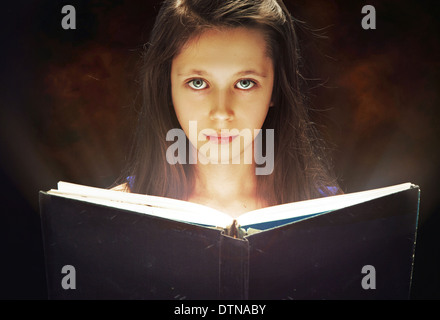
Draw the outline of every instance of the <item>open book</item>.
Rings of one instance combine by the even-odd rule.
[[[350,206],[395,193],[418,187],[410,183],[407,183],[371,190],[297,202],[274,206],[247,212],[234,219],[227,214],[206,206],[185,201],[162,197],[137,194],[92,187],[60,181],[56,189],[52,189],[47,193],[54,195],[132,211],[173,220],[205,226],[222,228],[226,230],[228,234],[232,234],[235,226],[247,232],[251,227],[251,232],[268,229],[284,225],[298,220]]]
[[[40,193],[40,206],[48,283],[49,297],[57,299],[219,299],[347,299],[408,298],[411,284],[420,194],[419,187],[410,182],[388,187],[274,206],[245,213],[235,219],[224,213],[202,205],[168,198],[129,193],[60,182],[57,189]],[[61,285],[63,275],[61,271],[66,264],[76,268],[78,282],[75,290],[66,290]],[[368,290],[362,284],[364,266],[372,266],[380,276],[374,290]]]

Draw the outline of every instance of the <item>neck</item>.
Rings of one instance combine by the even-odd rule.
[[[226,213],[235,218],[245,212],[258,209],[266,206],[267,204],[257,196],[257,182],[254,165],[230,164],[208,164],[206,165],[198,164],[196,170],[195,184],[193,192],[187,201],[189,201],[205,205]]]
[[[256,197],[256,186],[257,186],[254,165],[230,164],[211,164],[203,165],[201,164],[197,166],[196,173],[195,193],[210,198],[222,200],[231,200],[237,197]]]
[[[193,202],[205,205],[226,213],[233,217],[237,217],[241,214],[248,211],[259,209],[268,205],[265,199],[259,197],[257,190],[257,178],[255,172],[255,164],[252,160],[250,164],[244,161],[244,153],[240,153],[240,160],[237,164],[232,161],[224,164],[214,164],[210,162],[197,162],[195,169],[194,183],[192,192],[187,200]],[[197,152],[194,148],[192,152]]]

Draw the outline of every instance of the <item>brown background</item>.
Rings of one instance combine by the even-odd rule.
[[[1,294],[3,298],[46,298],[44,269],[38,213],[38,191],[54,188],[58,179],[105,188],[114,181],[123,165],[131,128],[135,70],[140,47],[146,40],[161,1],[17,1],[2,8],[0,119],[0,165],[2,217],[1,223],[2,247]],[[335,167],[346,193],[410,181],[422,188],[422,200],[412,298],[440,298],[440,225],[438,193],[439,137],[439,73],[438,10],[434,1],[401,1],[393,0],[371,1],[285,0],[295,17],[308,23],[299,31],[304,61],[304,73],[309,79],[310,104],[314,110],[312,115],[330,144]],[[61,9],[65,3],[76,7],[77,30],[61,29]],[[376,7],[377,30],[363,30],[361,9],[366,3]]]

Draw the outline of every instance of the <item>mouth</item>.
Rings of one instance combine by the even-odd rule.
[[[209,141],[215,144],[228,144],[232,142],[238,135],[220,135],[222,134],[214,135],[206,135],[205,133],[205,135]]]

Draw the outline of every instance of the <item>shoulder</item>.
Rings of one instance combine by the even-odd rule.
[[[318,190],[321,196],[331,196],[345,193],[337,186],[327,186],[323,188],[319,188]]]

